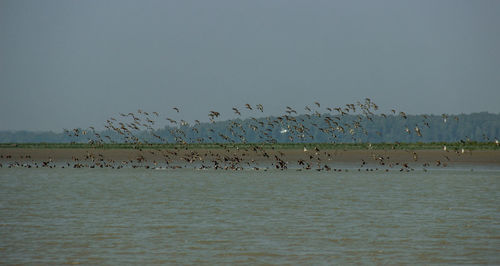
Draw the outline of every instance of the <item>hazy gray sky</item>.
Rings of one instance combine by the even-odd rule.
[[[275,0],[251,1],[135,1],[113,0],[100,1],[0,0],[0,130],[46,130],[103,125],[106,119],[121,112],[134,112],[139,108],[171,116],[174,106],[181,108],[182,118],[206,120],[209,110],[216,110],[230,118],[231,107],[261,103],[269,114],[282,114],[286,105],[302,109],[316,100],[331,107],[370,98],[384,108],[395,108],[411,113],[466,113],[484,111],[500,113],[500,1],[421,0],[417,1],[308,1]]]

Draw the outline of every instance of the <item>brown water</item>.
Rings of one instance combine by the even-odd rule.
[[[52,264],[70,263],[99,264],[239,264],[282,263],[305,264],[349,264],[353,263],[378,264],[500,264],[500,171],[431,170],[407,173],[393,172],[346,172],[248,171],[232,172],[220,171],[124,169],[120,170],[82,169],[20,169],[0,169],[0,263],[11,264],[17,263]]]

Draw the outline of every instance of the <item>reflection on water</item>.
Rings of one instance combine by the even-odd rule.
[[[151,170],[43,169],[0,169],[0,263],[105,263],[189,264],[252,263],[306,263],[311,264],[342,263],[439,263],[500,264],[500,171],[466,171],[448,170],[406,173],[358,172],[318,172],[274,171],[262,172],[246,171],[234,172],[182,170],[155,171]]]

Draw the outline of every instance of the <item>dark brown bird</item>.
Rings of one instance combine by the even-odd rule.
[[[236,108],[234,107],[231,109],[235,111],[234,112],[238,115],[241,115],[240,111]]]

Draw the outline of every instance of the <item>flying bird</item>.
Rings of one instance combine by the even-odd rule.
[[[238,115],[241,115],[240,111],[236,108],[234,107],[231,109],[235,111],[234,112]]]

